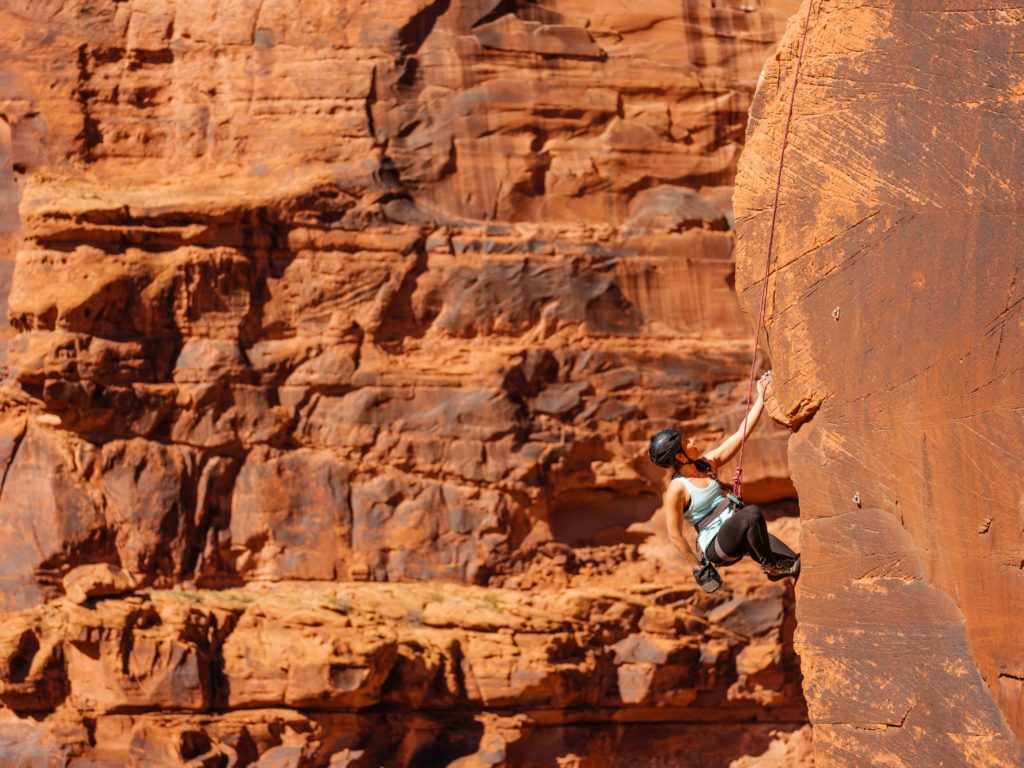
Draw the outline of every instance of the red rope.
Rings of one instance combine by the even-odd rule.
[[[764,276],[757,325],[753,340],[752,360],[748,383],[748,390],[745,402],[745,413],[742,426],[741,442],[733,484],[733,492],[741,498],[742,486],[742,466],[749,413],[752,402],[755,377],[758,359],[758,343],[764,324],[768,285],[782,179],[785,153],[787,146],[799,74],[802,61],[813,0],[807,0],[807,9],[804,19],[799,50],[797,55],[789,106],[785,124],[779,162],[767,248]]]

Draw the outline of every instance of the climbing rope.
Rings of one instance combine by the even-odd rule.
[[[752,346],[752,360],[749,377],[741,435],[741,441],[733,483],[733,493],[738,497],[742,497],[742,466],[749,413],[752,402],[755,377],[758,361],[758,343],[764,324],[767,294],[782,179],[784,159],[787,146],[799,75],[803,57],[813,0],[807,0],[807,9],[803,22],[800,45],[797,55],[789,104],[780,152],[766,255],[765,266],[758,319]]]

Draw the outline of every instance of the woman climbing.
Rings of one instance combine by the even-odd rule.
[[[717,446],[701,456],[692,438],[684,440],[681,432],[674,428],[663,429],[650,439],[649,456],[656,465],[673,470],[673,476],[662,498],[669,538],[690,562],[699,561],[705,568],[693,569],[702,586],[712,592],[721,583],[712,566],[708,575],[708,566],[732,564],[748,554],[761,565],[770,580],[798,575],[800,561],[798,555],[768,531],[764,517],[757,507],[746,505],[727,493],[716,477],[716,470],[735,455],[756,425],[763,411],[765,391],[771,380],[770,373],[766,373],[757,381],[757,397],[740,427]],[[696,527],[699,558],[695,556],[683,531],[683,520]]]

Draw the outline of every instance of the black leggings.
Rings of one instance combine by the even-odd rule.
[[[748,505],[733,512],[732,516],[722,525],[712,542],[708,545],[706,556],[713,564],[722,564],[731,562],[747,554],[763,565],[771,564],[782,558],[794,558],[798,555],[780,540],[768,533],[766,522],[760,510],[755,506]],[[726,553],[727,558],[720,557],[719,551]]]

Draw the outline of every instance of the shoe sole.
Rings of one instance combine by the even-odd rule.
[[[777,573],[766,573],[767,578],[771,581],[777,581],[786,578],[795,578],[799,576],[800,570],[800,559],[797,558],[793,569],[791,572]]]

